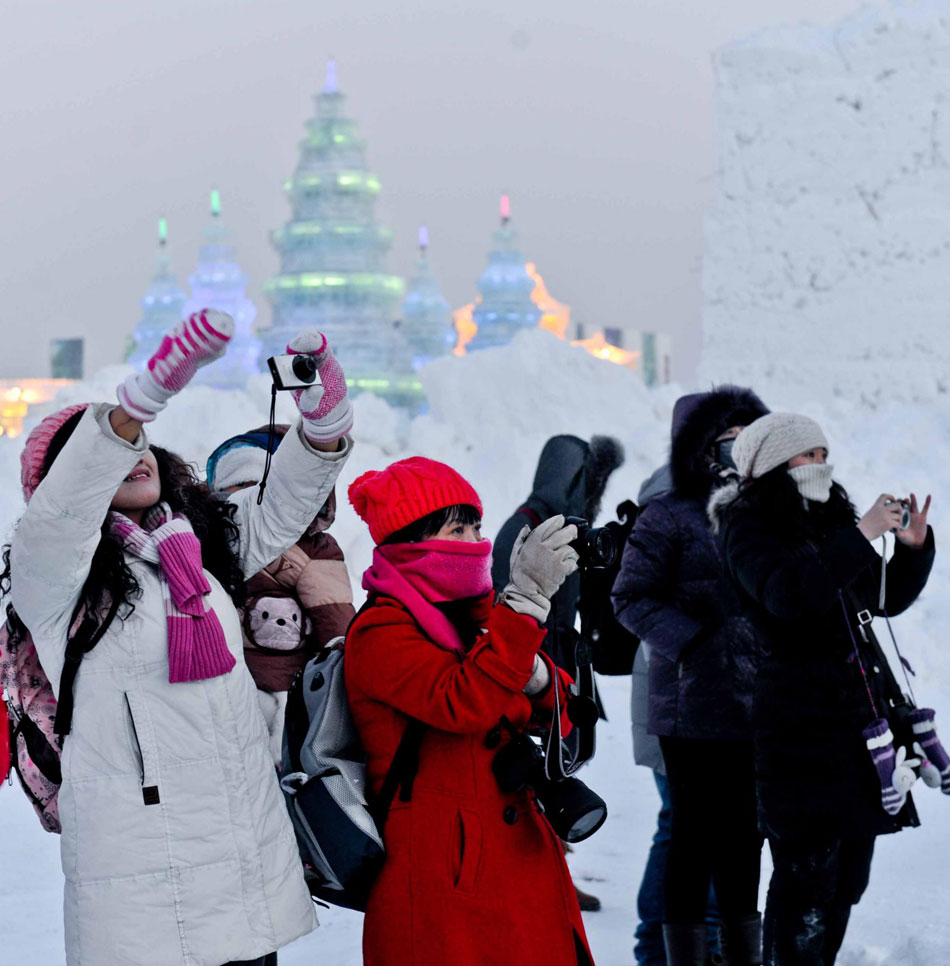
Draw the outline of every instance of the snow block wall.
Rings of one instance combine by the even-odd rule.
[[[784,403],[832,395],[876,405],[889,400],[929,401],[950,390],[950,5],[944,0],[923,0],[866,7],[834,26],[773,29],[722,49],[715,57],[718,120],[716,193],[705,227],[703,381],[731,379],[752,384]]]

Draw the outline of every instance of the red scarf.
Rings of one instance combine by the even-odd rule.
[[[491,592],[491,543],[488,539],[475,542],[448,540],[429,540],[416,543],[382,545],[375,548],[372,566],[364,573],[362,587],[369,592],[393,598],[406,607],[428,637],[438,646],[461,653],[464,649],[463,641],[453,623],[434,604],[484,596]]]

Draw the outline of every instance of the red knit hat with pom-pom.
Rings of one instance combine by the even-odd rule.
[[[355,480],[348,489],[348,497],[356,512],[368,525],[373,540],[379,544],[392,534],[435,511],[457,505],[473,505],[481,515],[482,503],[475,489],[458,473],[446,464],[422,457],[412,457],[394,463],[382,471],[368,471]]]
[[[29,433],[21,454],[21,483],[25,502],[28,502],[41,481],[43,467],[49,447],[55,435],[73,415],[86,409],[89,403],[82,403],[67,407],[46,417]]]

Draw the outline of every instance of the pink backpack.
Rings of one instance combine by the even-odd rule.
[[[62,779],[60,759],[64,735],[69,733],[72,714],[72,691],[76,673],[83,656],[98,642],[115,616],[117,605],[112,606],[106,618],[101,624],[78,608],[70,628],[60,689],[62,700],[57,704],[49,681],[42,668],[30,633],[10,605],[7,609],[7,619],[0,630],[0,689],[3,693],[10,719],[10,765],[17,773],[22,787],[47,831],[59,833],[61,829],[58,813],[57,796]]]

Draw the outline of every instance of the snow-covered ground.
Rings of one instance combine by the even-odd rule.
[[[648,392],[636,376],[539,332],[525,334],[512,346],[436,363],[423,373],[433,411],[408,424],[375,398],[362,396],[356,404],[356,447],[339,491],[360,472],[416,452],[450,462],[471,479],[484,498],[488,536],[529,493],[536,458],[545,439],[559,432],[616,434],[627,447],[627,464],[614,475],[604,505],[607,513],[624,497],[635,495],[642,479],[664,458],[676,386]],[[924,827],[880,840],[871,888],[856,912],[841,962],[848,966],[919,966],[950,962],[950,887],[946,871],[950,858],[950,799],[922,786],[916,795]],[[605,827],[571,857],[575,874],[603,899],[604,910],[586,917],[599,966],[630,964],[636,890],[659,805],[650,774],[632,764],[629,730],[629,678],[601,680],[610,721],[599,730],[599,754],[582,777],[606,798],[612,814]],[[769,404],[807,412],[822,421],[830,440],[838,477],[862,506],[884,491],[935,493],[933,517],[939,540],[944,499],[950,498],[950,403],[944,396],[928,406],[895,405],[869,410],[840,397],[823,405],[811,399],[771,398],[767,383],[755,386]],[[0,788],[0,906],[3,910],[2,963],[62,964],[61,884],[57,838],[42,832],[25,798],[16,788]],[[201,388],[185,391],[154,424],[151,438],[200,463],[222,438],[266,422],[267,382],[261,378],[245,393],[221,393]],[[939,555],[934,577],[917,607],[894,624],[918,673],[916,692],[921,703],[935,706],[950,738],[950,650],[942,635],[950,617],[950,562]],[[282,953],[283,966],[323,962],[351,966],[360,963],[360,916],[339,910],[321,911],[322,928]],[[0,440],[0,531],[7,532],[19,513],[19,440]],[[372,547],[364,527],[342,498],[335,533],[345,550],[356,588]],[[81,399],[110,399],[123,370],[114,369],[68,391],[56,406]],[[284,417],[290,418],[289,401],[282,399]]]

